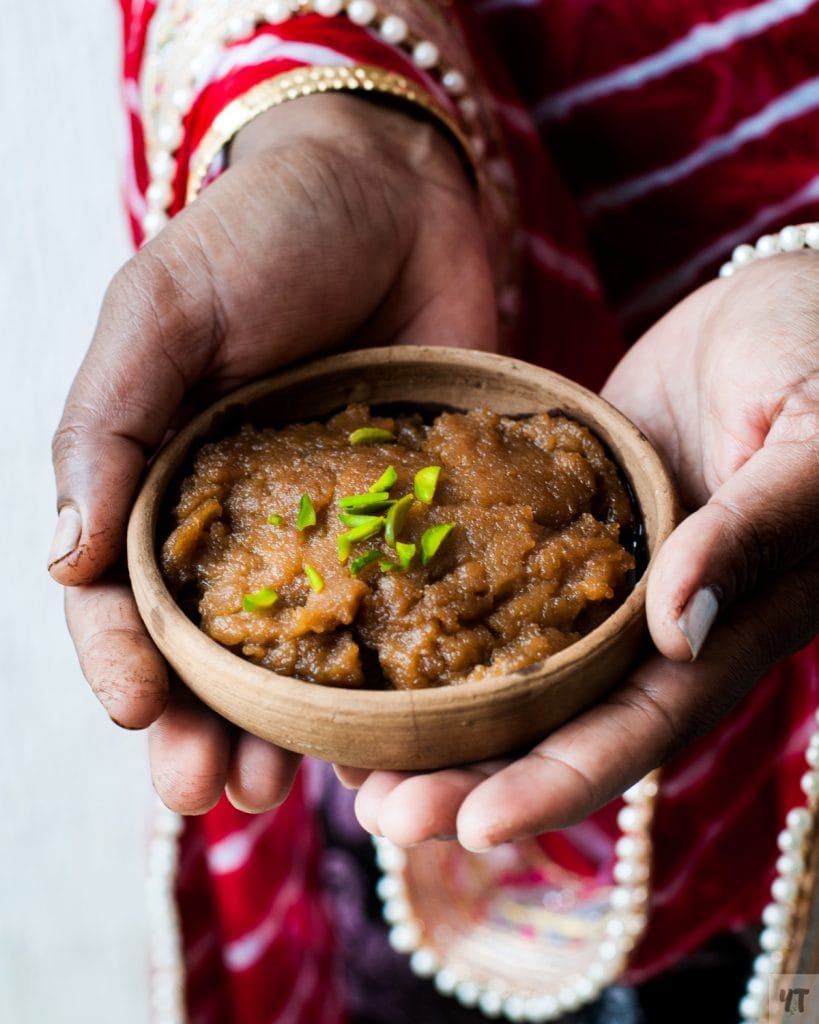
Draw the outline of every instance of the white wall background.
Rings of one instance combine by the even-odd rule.
[[[18,1024],[145,1024],[147,1013],[143,859],[151,797],[144,757],[144,736],[122,732],[111,724],[80,676],[63,622],[60,591],[44,569],[55,517],[49,446],[65,393],[90,336],[106,281],[128,254],[129,242],[119,194],[125,135],[117,79],[120,33],[116,0],[3,0],[0,34],[0,454],[0,792],[0,1021]]]

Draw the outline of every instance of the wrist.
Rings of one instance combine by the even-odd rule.
[[[306,96],[264,111],[239,130],[229,147],[229,163],[233,165],[293,146],[317,143],[330,150],[341,150],[347,158],[359,157],[368,161],[398,162],[408,170],[428,175],[435,172],[466,182],[466,168],[456,143],[447,131],[408,105],[381,101],[370,94],[365,97],[343,93]]]

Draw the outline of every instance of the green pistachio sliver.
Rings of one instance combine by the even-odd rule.
[[[279,596],[277,592],[271,588],[266,587],[254,592],[243,595],[242,606],[243,610],[247,612],[254,612],[272,607],[277,601]]]
[[[316,524],[316,515],[314,507],[309,495],[305,493],[301,496],[296,524],[299,531]]]
[[[399,541],[395,545],[398,558],[398,562],[392,562],[385,559],[378,564],[382,572],[404,572],[409,569],[416,553],[416,545],[404,543]]]
[[[391,464],[372,486],[368,489],[370,493],[377,492],[388,492],[397,481],[397,472]]]
[[[431,527],[424,532],[420,540],[422,556],[422,565],[426,566],[433,557],[435,556],[443,542],[456,525],[455,523],[442,523]]]
[[[339,499],[339,505],[343,512],[370,513],[382,511],[392,503],[387,491],[381,491],[345,496]]]
[[[396,547],[397,537],[405,524],[409,509],[414,500],[413,494],[408,494],[395,502],[389,509],[386,516],[385,533],[385,539],[387,544],[392,547]]]
[[[414,492],[417,499],[429,505],[433,499],[441,469],[441,466],[427,466],[418,471],[415,475],[414,482]]]
[[[385,517],[369,514],[340,513],[338,517],[341,523],[348,528],[352,528],[374,523],[376,521]]]
[[[350,445],[367,445],[385,442],[395,441],[395,435],[390,431],[386,429],[374,427],[362,427],[352,432],[348,437]]]
[[[323,590],[325,585],[323,579],[317,570],[311,565],[305,562],[304,571],[308,579],[309,584],[312,590],[319,592]]]
[[[283,517],[276,513],[271,513],[267,518],[267,523],[273,526],[279,527],[283,525]]]
[[[398,556],[399,562],[403,568],[409,568],[416,553],[416,545],[412,543],[404,543],[400,541],[396,543],[396,552]]]
[[[356,578],[364,567],[381,557],[381,551],[377,549],[371,549],[361,555],[356,557],[350,564],[350,574]]]
[[[358,526],[341,534],[337,537],[339,560],[342,564],[350,555],[352,545],[357,542],[370,539],[381,531],[385,521],[383,517],[375,517],[375,522]]]

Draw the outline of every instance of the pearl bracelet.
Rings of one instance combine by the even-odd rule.
[[[761,236],[755,245],[745,244],[738,245],[733,251],[730,260],[723,264],[719,272],[720,277],[729,277],[742,267],[761,259],[786,252],[792,252],[806,249],[819,251],[819,223],[808,223],[800,225],[791,225],[783,228],[776,234],[768,234]]]

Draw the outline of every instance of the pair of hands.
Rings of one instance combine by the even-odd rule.
[[[299,757],[232,728],[168,678],[166,665],[146,634],[121,571],[125,524],[145,463],[166,434],[203,402],[293,360],[347,343],[394,342],[496,348],[494,300],[489,262],[472,192],[451,145],[431,126],[354,97],[318,96],[274,109],[245,128],[233,143],[230,169],[119,271],[107,292],[94,338],[69,394],[53,447],[60,516],[49,564],[51,575],[66,586],[66,614],[84,674],[113,719],[125,728],[149,728],[153,781],[162,800],[181,813],[202,813],[226,790],[236,807],[261,812],[286,797]],[[656,650],[605,701],[557,731],[519,760],[421,774],[337,769],[342,781],[359,789],[355,806],[363,827],[404,844],[453,835],[472,850],[569,824],[588,815],[717,722],[775,661],[809,641],[819,626],[819,259],[808,253],[773,258],[699,290],[659,322],[622,360],[603,394],[641,427],[665,456],[692,512],[662,548],[650,581],[646,608]],[[690,655],[707,633],[715,593],[721,613],[696,661]]]

